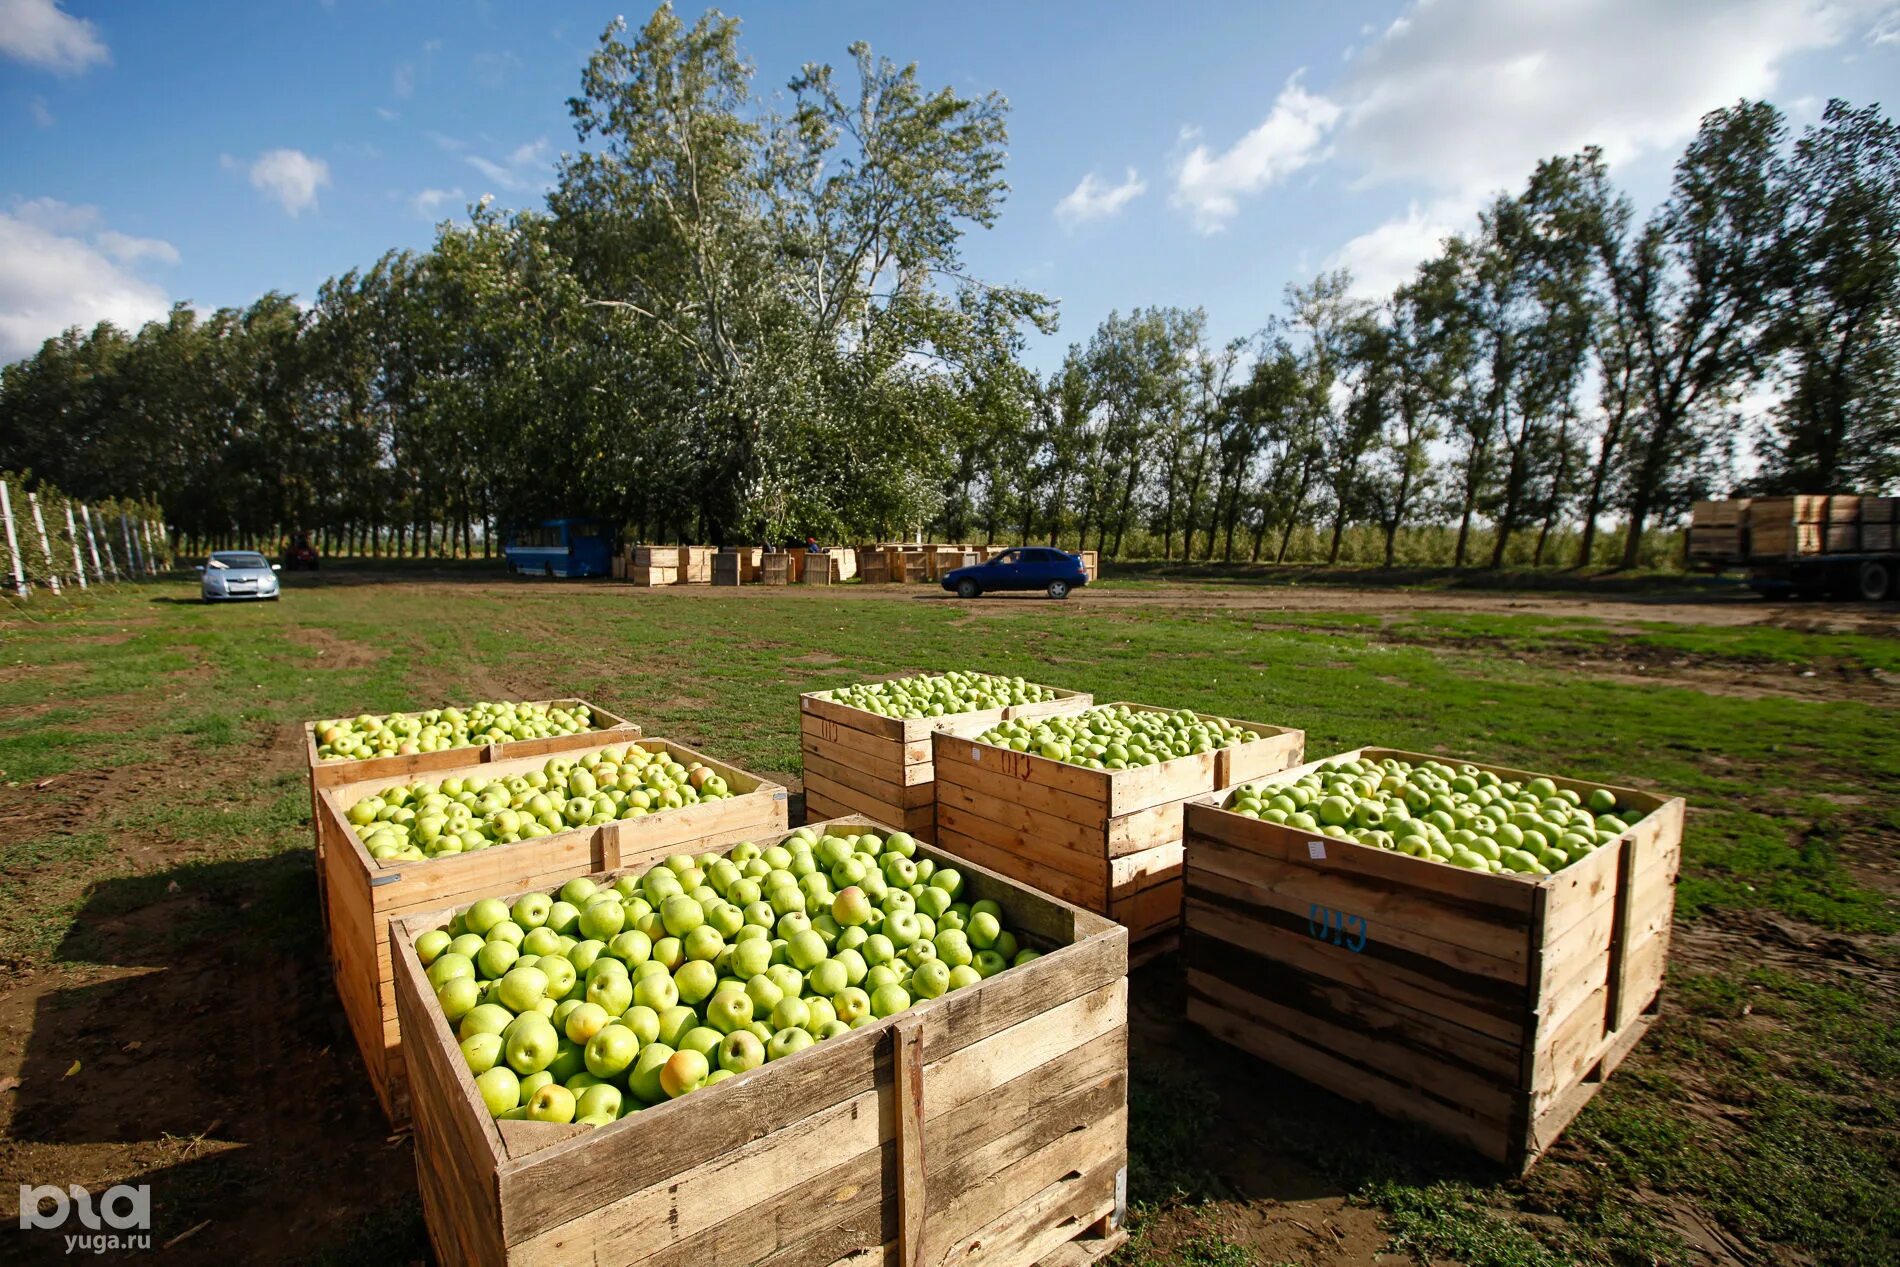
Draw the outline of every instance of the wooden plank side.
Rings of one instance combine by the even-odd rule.
[[[939,801],[937,817],[940,826],[999,850],[1088,882],[1100,883],[1111,864],[1099,850],[1090,852],[1053,841],[1036,829],[1021,830],[994,821],[978,813],[965,810],[958,805]]]
[[[907,825],[916,816],[928,814],[934,824],[934,806],[905,807],[882,799],[812,770],[807,770],[803,779],[809,818],[814,793],[832,808],[827,813],[863,814],[883,822],[897,824],[900,819]]]
[[[1017,778],[998,764],[997,756],[1023,755],[985,745],[976,746],[986,755],[975,760],[968,759],[970,749],[961,750],[950,745],[967,742],[953,736],[938,736],[934,757],[937,784],[964,788],[977,797],[1015,803],[1064,818],[1087,828],[1105,830],[1110,817],[1106,795],[1092,796]]]
[[[1254,903],[1304,915],[1317,906],[1357,917],[1379,928],[1381,939],[1430,953],[1435,946],[1455,947],[1470,954],[1453,957],[1458,966],[1508,980],[1524,981],[1531,937],[1525,926],[1497,921],[1495,908],[1471,905],[1438,893],[1417,889],[1399,879],[1329,869],[1325,860],[1280,859],[1251,854],[1207,837],[1193,842],[1192,865],[1210,887]]]
[[[935,779],[936,801],[939,811],[953,809],[963,814],[974,815],[1020,836],[1029,836],[1050,846],[1081,852],[1084,856],[1098,857],[1104,854],[1105,829],[1101,821],[1090,826],[1018,801],[986,793],[966,782],[972,772],[964,771]]]
[[[814,713],[803,713],[800,719],[802,741],[816,739],[834,748],[896,763],[929,765],[932,759],[932,746],[926,739],[905,742],[846,726]]]
[[[896,1161],[895,1183],[898,1224],[899,1263],[904,1267],[923,1267],[925,1259],[926,1175],[927,1157],[924,1134],[925,1113],[923,1027],[915,1016],[904,1015],[895,1019],[890,1034],[893,1053],[892,1119]]]
[[[935,815],[932,807],[903,811],[888,806],[873,812],[835,798],[838,793],[845,793],[858,800],[855,794],[822,782],[817,788],[808,782],[804,791],[807,823],[825,819],[864,815],[872,816],[888,830],[902,830],[923,841],[934,839]]]
[[[1263,972],[1277,971],[1284,965],[1352,987],[1517,1045],[1528,1046],[1531,1041],[1525,994],[1488,979],[1454,972],[1430,960],[1395,955],[1366,957],[1322,941],[1307,923],[1278,925],[1209,901],[1196,889],[1191,872],[1186,901],[1184,946],[1194,955],[1204,953],[1255,955]]]
[[[1092,881],[1053,868],[1011,849],[995,847],[946,824],[940,824],[937,830],[937,845],[951,853],[992,869],[1021,883],[1098,913],[1106,913],[1108,899],[1105,869]]]
[[[1492,1160],[1505,1161],[1509,1152],[1503,1127],[1417,1093],[1416,1088],[1392,1081],[1384,1070],[1358,1065],[1331,1052],[1317,1050],[1301,1035],[1284,1031],[1247,1012],[1243,1003],[1224,997],[1206,998],[1191,984],[1186,1005],[1188,1021],[1217,1038],[1340,1097],[1363,1104],[1387,1116],[1411,1120],[1461,1141]]]
[[[920,808],[934,804],[935,794],[927,778],[917,783],[902,783],[887,779],[853,759],[842,761],[828,760],[808,750],[802,755],[806,777],[816,776],[833,784],[848,787],[881,802],[905,809]],[[909,772],[919,767],[904,767],[906,778]]]

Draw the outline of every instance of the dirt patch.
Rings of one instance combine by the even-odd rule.
[[[352,670],[366,668],[382,658],[382,653],[360,643],[341,638],[321,627],[298,625],[286,629],[286,637],[289,642],[310,652],[313,658],[313,667],[329,670]]]

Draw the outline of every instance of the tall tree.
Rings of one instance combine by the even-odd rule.
[[[1900,480],[1900,128],[1873,106],[1857,109],[1833,99],[1818,124],[1807,129],[1780,170],[1787,203],[1785,227],[1773,261],[1774,311],[1768,330],[1769,348],[1783,357],[1783,395],[1764,437],[1766,486],[1792,492],[1877,489]]]
[[[1708,114],[1677,166],[1671,195],[1647,223],[1624,270],[1611,283],[1621,287],[1637,333],[1638,376],[1646,399],[1632,431],[1624,567],[1635,567],[1652,517],[1681,506],[1703,489],[1711,457],[1718,455],[1728,393],[1759,373],[1762,327],[1770,315],[1770,273],[1783,207],[1772,173],[1784,129],[1781,114],[1765,102],[1745,102]]]

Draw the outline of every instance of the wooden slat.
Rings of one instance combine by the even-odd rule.
[[[923,1267],[926,1252],[925,1233],[927,1157],[924,1134],[925,1108],[923,1026],[915,1016],[900,1016],[892,1026],[894,1130],[898,1219],[899,1263],[906,1267]]]
[[[920,808],[934,804],[934,790],[927,780],[920,783],[902,783],[887,779],[863,765],[850,761],[832,761],[808,750],[802,754],[806,777],[816,776],[832,784],[847,787],[885,803],[905,809]],[[918,767],[904,767],[906,773]]]
[[[814,795],[830,807],[821,812],[833,814],[838,812],[868,815],[881,821],[901,825],[907,830],[913,830],[911,824],[924,822],[925,818],[934,823],[934,806],[926,805],[907,808],[881,799],[876,795],[862,791],[814,771],[807,771],[804,782],[809,817],[812,809]]]

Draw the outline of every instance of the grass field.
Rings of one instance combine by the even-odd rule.
[[[1373,742],[1668,790],[1691,803],[1675,945],[1661,1022],[1546,1160],[1520,1181],[1209,1043],[1179,1023],[1177,970],[1165,961],[1136,976],[1129,1266],[1415,1261],[1469,1266],[1900,1261],[1900,711],[1900,643],[1890,613],[1754,607],[1604,613],[1584,600],[1517,605],[1508,592],[1454,604],[1310,586],[1263,604],[1234,604],[1228,587],[1144,578],[1066,603],[863,598],[817,592],[663,591],[361,574],[293,584],[282,604],[209,610],[182,580],[0,610],[0,1169],[30,1183],[152,1183],[156,1239],[184,1258],[422,1259],[426,1254],[405,1142],[387,1138],[322,968],[298,723],[317,716],[485,698],[579,695],[760,773],[797,778],[796,692],[914,668],[981,667],[1094,692],[1304,727],[1312,755]],[[61,1257],[56,1237],[8,1232],[22,1257]]]

